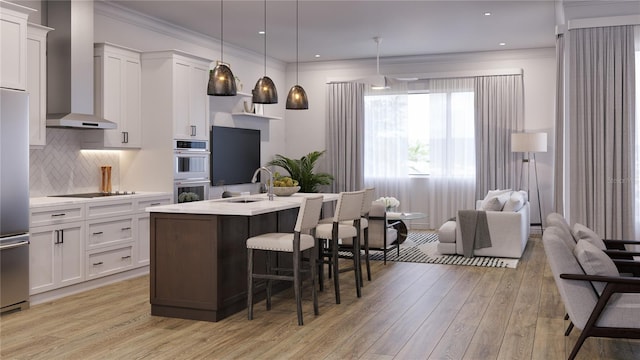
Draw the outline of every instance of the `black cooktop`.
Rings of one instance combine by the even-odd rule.
[[[114,196],[131,195],[135,193],[133,192],[120,192],[112,193],[95,192],[91,193],[86,193],[72,194],[54,195],[48,196],[51,197],[63,197],[84,198],[90,198],[103,197]]]

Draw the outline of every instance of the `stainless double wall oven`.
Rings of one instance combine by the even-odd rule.
[[[174,140],[174,202],[179,203],[195,201],[207,200],[210,183],[209,176],[210,156],[209,145],[208,141],[202,140]]]

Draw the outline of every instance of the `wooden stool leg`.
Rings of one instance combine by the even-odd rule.
[[[298,325],[303,325],[302,304],[300,270],[300,253],[295,251],[293,253],[293,272],[294,291],[296,302],[298,322]]]
[[[339,275],[339,269],[338,254],[337,233],[332,240],[332,260],[334,284],[336,304],[340,304],[340,298]]]
[[[369,245],[368,226],[364,231],[364,238],[366,262],[367,276],[368,281],[371,281],[371,272],[369,254]]]
[[[319,290],[324,292],[324,251],[323,247],[324,239],[317,239],[316,243],[316,247],[314,255],[318,261],[316,265],[318,272]]]
[[[248,272],[247,270],[248,276],[247,280],[248,286],[247,306],[248,310],[248,320],[253,320],[253,249],[247,249],[248,257]]]
[[[317,315],[319,314],[318,302],[316,286],[316,272],[317,268],[316,267],[317,247],[315,247],[310,250],[312,250],[312,254],[310,257],[311,274],[312,286],[312,295],[314,311],[314,314]]]
[[[267,310],[271,310],[271,307],[272,281],[271,279],[267,279],[266,288],[266,306]],[[271,252],[267,250],[266,255],[266,272],[267,274],[271,274]]]
[[[357,297],[359,298],[361,297],[362,277],[361,271],[360,248],[360,234],[358,231],[358,236],[354,239],[353,244],[353,250],[354,268],[356,288]]]

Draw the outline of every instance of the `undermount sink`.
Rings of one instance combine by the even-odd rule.
[[[226,200],[226,202],[235,203],[251,203],[265,200],[263,199],[244,198],[232,198],[228,200]]]

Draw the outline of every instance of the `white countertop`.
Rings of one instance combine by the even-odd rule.
[[[172,197],[172,193],[160,192],[137,192],[134,194],[88,198],[62,197],[57,196],[35,197],[30,197],[30,207],[34,208],[46,206],[50,206],[70,204],[80,204],[90,202],[97,202],[117,200],[121,200],[129,198],[136,198],[134,199],[156,196],[162,196],[167,195]]]
[[[325,202],[338,200],[339,195],[331,193],[297,193],[290,196],[280,197],[275,195],[273,201],[269,201],[266,194],[260,194],[219,199],[149,207],[145,209],[148,212],[163,213],[199,214],[218,215],[233,215],[250,216],[299,207],[304,197],[323,195],[323,201]],[[252,202],[233,202],[236,201],[243,201],[244,199],[257,200]]]

